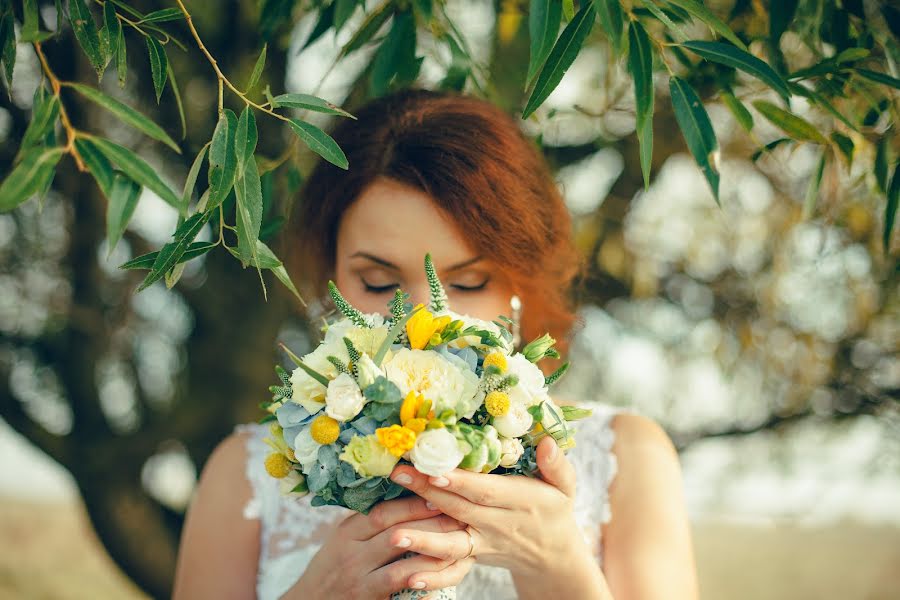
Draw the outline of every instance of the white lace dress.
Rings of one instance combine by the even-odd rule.
[[[349,509],[333,506],[312,507],[309,503],[311,496],[299,498],[285,498],[279,493],[277,480],[270,477],[264,469],[264,458],[271,450],[261,440],[268,435],[268,426],[256,424],[243,424],[236,427],[236,432],[249,432],[246,473],[253,490],[253,497],[244,509],[244,518],[260,520],[260,550],[257,581],[257,596],[259,600],[277,600],[297,581],[334,526],[352,513]],[[590,404],[594,414],[578,423],[576,438],[578,444],[566,454],[577,470],[576,518],[599,563],[601,559],[600,533],[602,525],[611,519],[608,495],[609,486],[617,470],[616,458],[612,452],[614,433],[610,425],[616,409],[604,405]],[[518,598],[508,569],[476,564],[456,589],[458,600],[504,600]]]

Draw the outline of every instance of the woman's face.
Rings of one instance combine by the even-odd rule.
[[[496,319],[498,315],[510,316],[511,285],[484,253],[470,246],[456,224],[442,213],[425,192],[392,179],[379,178],[367,187],[344,214],[338,227],[335,274],[335,282],[346,299],[363,312],[388,314],[387,304],[398,287],[409,293],[412,304],[428,303],[429,289],[424,270],[424,255],[429,252],[450,300],[450,308],[456,312],[487,320]]]

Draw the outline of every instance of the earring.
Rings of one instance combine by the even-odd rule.
[[[512,327],[512,344],[514,348],[518,346],[521,340],[520,327],[520,323],[522,304],[521,300],[518,295],[513,294],[510,299]]]

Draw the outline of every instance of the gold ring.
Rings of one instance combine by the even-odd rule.
[[[464,560],[469,558],[473,556],[474,550],[474,537],[468,525],[465,530],[468,535],[469,549],[467,555],[462,559]]]

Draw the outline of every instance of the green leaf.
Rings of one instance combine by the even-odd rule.
[[[606,34],[613,52],[617,56],[621,55],[624,51],[624,18],[621,6],[619,0],[593,0],[596,12],[599,16],[601,24]]]
[[[730,27],[699,1],[695,0],[667,0],[671,4],[680,7],[704,23],[714,32],[731,42],[739,49],[746,51],[746,46],[735,34]]]
[[[796,94],[810,99],[812,104],[824,109],[846,125],[849,128],[854,131],[859,131],[858,127],[837,110],[825,97],[812,89],[796,83],[790,82],[788,85],[792,92]]]
[[[110,2],[105,2],[103,9],[103,13],[104,25],[100,32],[101,50],[104,56],[107,66],[113,57],[117,55],[117,46],[122,38],[121,25],[117,17],[114,5]]]
[[[392,0],[385,0],[368,15],[357,30],[342,48],[337,59],[341,59],[358,49],[370,41],[390,16],[394,14],[394,4]]]
[[[537,78],[533,91],[523,111],[522,119],[527,119],[544,101],[557,86],[568,69],[574,61],[593,25],[595,16],[592,4],[586,2],[571,21],[567,25],[553,47]]]
[[[43,140],[47,133],[53,129],[59,114],[60,105],[58,97],[47,92],[46,88],[42,85],[35,90],[32,115],[22,139],[19,152],[39,143]]]
[[[793,19],[797,9],[798,4],[798,0],[780,0],[770,3],[769,28],[769,35],[767,40],[769,48],[769,56],[772,63],[780,73],[784,73],[785,69],[784,61],[782,53],[780,49],[780,42],[781,38]]]
[[[116,52],[116,64],[118,79],[120,87],[124,88],[126,82],[127,70],[127,52],[126,45],[122,28],[120,26]]]
[[[258,133],[254,113],[250,106],[246,106],[239,117],[235,137],[236,177],[238,178],[242,177],[246,163],[253,158],[258,139]]]
[[[106,218],[107,224],[107,236],[108,256],[110,255],[120,239],[132,216],[140,195],[141,187],[122,173],[116,172],[113,177],[110,193],[108,198]]]
[[[297,54],[299,54],[311,45],[325,33],[331,29],[334,21],[335,4],[331,2],[319,10],[318,19],[309,35],[302,45],[297,49]]]
[[[212,143],[208,141],[198,153],[193,162],[186,179],[182,195],[182,209],[181,214],[186,215],[199,174],[202,165],[203,159]]]
[[[180,211],[181,203],[178,197],[162,180],[154,169],[132,151],[124,147],[102,138],[92,137],[86,141],[93,145],[110,161],[115,164],[133,180],[154,192],[162,199],[176,209]]]
[[[329,162],[343,169],[348,169],[348,162],[344,153],[332,137],[317,127],[313,125],[297,119],[291,119],[290,125],[294,131],[309,148]]]
[[[817,201],[820,187],[825,168],[827,153],[823,150],[818,165],[810,180],[805,199],[802,212],[802,216],[803,220],[807,220],[812,217]]]
[[[237,164],[234,141],[237,127],[237,118],[231,109],[225,109],[221,114],[212,138],[209,156],[209,166],[208,177],[210,192],[209,207],[214,208],[223,202],[233,187]]]
[[[472,67],[472,62],[469,56],[457,41],[454,36],[448,33],[444,38],[450,50],[451,56],[451,62],[447,70],[444,78],[439,82],[439,88],[445,90],[453,90],[461,92],[464,88],[465,84],[471,73]]]
[[[900,80],[884,73],[856,67],[855,72],[869,80],[892,87],[896,89],[900,89]]]
[[[766,144],[761,148],[755,151],[751,156],[751,161],[756,162],[764,154],[770,153],[780,145],[787,143],[788,144],[793,143],[794,140],[787,138],[778,138]]]
[[[726,89],[719,92],[723,102],[743,129],[748,132],[752,131],[754,124],[753,117],[746,107],[735,97],[731,90]]]
[[[267,56],[267,44],[264,44],[261,52],[256,62],[246,89],[248,92],[254,88],[258,82],[260,78],[264,68]]]
[[[824,144],[827,143],[825,139],[817,128],[804,119],[776,106],[768,101],[759,100],[752,103],[755,108],[767,119],[794,139],[800,141],[806,141]]]
[[[76,38],[98,75],[98,79],[102,77],[106,64],[106,60],[101,51],[98,33],[94,19],[83,0],[69,0],[69,13],[70,23]]]
[[[74,144],[78,153],[82,158],[89,171],[97,182],[100,189],[107,198],[110,196],[114,172],[113,168],[106,156],[99,151],[97,147],[82,138],[76,138]]]
[[[171,88],[176,101],[182,133],[181,134],[181,139],[185,139],[187,134],[186,129],[186,121],[184,108],[180,91],[171,63],[167,63],[167,73]]]
[[[20,39],[23,43],[35,41],[39,35],[39,14],[36,0],[23,0],[23,17],[24,21],[20,33]]]
[[[116,99],[111,97],[96,89],[79,83],[71,82],[64,84],[79,92],[84,97],[112,113],[121,120],[150,137],[162,142],[177,152],[181,152],[180,148],[166,133],[163,129],[143,114]]]
[[[160,252],[152,252],[137,257],[119,266],[119,269],[131,270],[138,269],[151,269]],[[197,257],[206,253],[218,245],[217,243],[205,242],[194,242],[189,245],[187,249],[178,260],[178,263],[185,262]]]
[[[61,157],[65,153],[65,149],[61,147],[46,148],[36,147],[25,153],[22,159],[19,163],[0,184],[0,212],[8,212],[29,199],[44,188],[47,178],[52,176]]]
[[[351,17],[357,6],[357,0],[334,0],[334,11],[333,26],[335,34],[339,33],[346,21]]]
[[[687,41],[681,45],[705,59],[736,68],[758,79],[770,87],[786,100],[790,97],[791,93],[783,79],[766,63],[745,51],[730,45],[718,42],[698,41]]]
[[[879,137],[877,142],[873,168],[877,186],[881,193],[887,194],[888,189],[888,165],[890,161],[889,153],[890,153],[889,137],[886,134]]]
[[[16,41],[14,25],[14,18],[11,6],[4,12],[0,16],[0,58],[3,62],[5,79],[8,93],[11,93],[13,77],[14,67],[16,59]]]
[[[530,54],[527,76],[526,85],[530,85],[548,56],[559,31],[561,15],[561,3],[557,0],[531,0],[529,14]]]
[[[844,157],[846,163],[849,169],[852,165],[855,147],[852,139],[836,131],[831,133],[830,137],[832,141]]]
[[[900,199],[900,161],[895,167],[887,194],[887,199],[885,211],[883,237],[883,247],[885,255],[889,252],[891,239],[898,205],[898,199]]]
[[[640,4],[646,8],[651,14],[664,24],[674,38],[680,42],[686,41],[688,37],[684,30],[673,22],[671,18],[656,5],[654,0],[640,0]]]
[[[404,11],[395,14],[391,29],[375,54],[370,71],[370,94],[374,97],[380,96],[393,87],[401,87],[415,79],[418,69],[418,62],[415,55],[416,47],[416,28],[412,11]]]
[[[146,14],[138,23],[156,23],[165,22],[183,19],[185,14],[178,8],[166,8],[160,10],[154,11]]]
[[[146,37],[152,76],[157,102],[158,104],[167,79],[167,71],[168,59],[165,50],[158,40],[152,36]]]
[[[174,241],[167,244],[159,251],[150,272],[138,288],[138,292],[148,287],[163,277],[166,272],[178,263],[190,245],[209,219],[212,211],[193,214],[177,229],[174,235]]]
[[[719,175],[715,163],[715,155],[718,149],[717,141],[709,117],[698,96],[685,80],[673,76],[670,80],[670,91],[676,119],[690,151],[709,184],[717,203],[719,202]]]
[[[272,271],[272,272],[287,289],[296,296],[304,306],[307,306],[305,302],[292,281],[287,271],[283,265],[269,269]]]
[[[244,174],[235,183],[236,215],[236,230],[238,241],[238,249],[242,263],[245,267],[250,264],[260,267],[256,247],[262,220],[262,194],[258,170],[255,161],[252,156],[248,160]]]
[[[273,108],[298,108],[328,114],[338,115],[356,119],[353,115],[337,106],[321,98],[309,94],[297,93],[277,95],[272,100],[273,104]]]
[[[574,17],[575,13],[574,6],[574,0],[562,0],[562,11],[566,21],[571,21]]]
[[[653,134],[654,93],[652,67],[653,63],[652,52],[649,38],[645,30],[638,20],[634,20],[629,24],[628,36],[630,48],[628,59],[628,66],[634,82],[636,110],[636,132],[638,137],[640,149],[640,159],[645,188],[649,187],[652,158]]]

